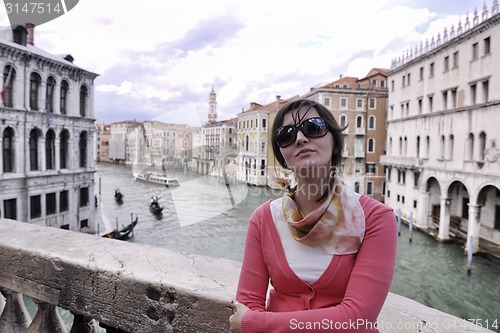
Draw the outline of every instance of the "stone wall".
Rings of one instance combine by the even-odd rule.
[[[166,249],[103,238],[91,235],[8,220],[0,220],[0,287],[7,288],[52,305],[57,305],[74,313],[94,319],[101,323],[130,332],[197,332],[212,333],[228,332],[228,318],[231,313],[230,303],[235,294],[240,266],[239,262],[216,258],[173,252]],[[391,293],[379,318],[381,332],[476,332],[487,331],[454,317]]]

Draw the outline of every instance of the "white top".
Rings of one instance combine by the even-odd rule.
[[[333,255],[327,254],[319,250],[303,244],[295,240],[290,233],[289,227],[284,217],[282,205],[282,197],[271,202],[270,206],[272,217],[280,238],[288,264],[297,276],[304,281],[312,285],[323,273],[331,262]]]

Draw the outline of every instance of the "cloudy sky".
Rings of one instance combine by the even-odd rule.
[[[35,31],[35,46],[55,54],[72,54],[76,65],[99,75],[95,81],[95,118],[108,123],[131,119],[142,121],[153,119],[199,126],[207,122],[208,96],[213,86],[217,94],[219,120],[230,119],[254,102],[268,105],[278,94],[284,98],[307,93],[311,87],[335,81],[340,75],[364,78],[372,67],[390,68],[391,60],[454,24],[456,28],[460,19],[464,23],[467,12],[472,15],[476,7],[481,12],[484,3],[491,7],[493,0],[346,0],[310,0],[306,1],[284,0],[166,0],[79,0],[78,4],[66,14],[50,22],[38,26]],[[0,10],[0,24],[7,27],[9,23],[5,10]]]

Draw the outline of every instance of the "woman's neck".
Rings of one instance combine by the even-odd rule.
[[[310,178],[312,177],[305,178],[301,178],[297,179],[297,185],[296,190],[294,194],[294,199],[297,204],[304,215],[306,215],[321,205],[321,200],[328,191],[331,185],[332,178],[328,175],[329,176]]]

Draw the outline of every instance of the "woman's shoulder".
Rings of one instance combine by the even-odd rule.
[[[394,214],[392,208],[385,204],[372,198],[365,195],[361,195],[359,200],[364,212],[366,220],[370,217],[382,214]]]
[[[251,216],[250,221],[260,221],[265,218],[270,217],[271,217],[271,205],[275,200],[271,200],[271,199],[259,205],[253,212]]]

